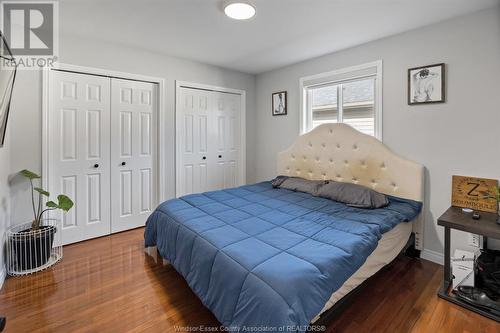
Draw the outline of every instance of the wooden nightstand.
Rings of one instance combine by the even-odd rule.
[[[481,216],[480,220],[474,220],[471,213],[464,213],[461,208],[455,207],[450,207],[438,220],[438,225],[443,226],[445,230],[444,237],[444,275],[443,284],[438,292],[438,296],[444,299],[487,317],[500,322],[500,316],[494,314],[465,302],[458,298],[452,293],[449,290],[452,283],[452,273],[450,267],[450,235],[451,229],[459,230],[483,236],[483,247],[487,249],[487,241],[488,237],[500,239],[500,225],[497,223],[498,215],[494,213],[480,212]]]

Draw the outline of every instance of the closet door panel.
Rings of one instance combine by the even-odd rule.
[[[180,109],[178,114],[179,120],[178,128],[181,132],[177,134],[178,141],[177,149],[180,149],[179,178],[177,181],[178,190],[177,192],[178,196],[208,191],[212,188],[214,182],[211,178],[210,164],[215,161],[209,150],[213,143],[211,139],[211,129],[212,125],[210,121],[210,92],[201,90],[186,88],[180,88],[180,99],[177,104]]]
[[[111,79],[111,204],[111,231],[116,232],[136,227],[143,226],[156,201],[156,189],[153,169],[155,148],[153,139],[156,135],[154,124],[156,108],[155,102],[156,84],[127,80]]]
[[[67,244],[108,234],[110,230],[110,205],[109,200],[110,162],[109,158],[110,154],[109,128],[110,124],[110,105],[109,92],[110,82],[108,78],[58,71],[51,71],[49,78],[49,146],[48,190],[52,193],[52,198],[61,193],[68,195],[76,203],[69,213],[52,212],[51,216],[62,220],[62,233],[63,243]]]
[[[140,169],[140,177],[141,185],[140,189],[141,193],[141,200],[140,213],[146,213],[152,211],[152,195],[153,191],[152,186],[152,171],[150,168]]]
[[[103,185],[108,187],[108,184],[102,184],[101,178],[101,174],[94,174],[90,175],[87,175],[87,182],[88,204],[87,211],[89,224],[102,222],[101,205],[102,200],[101,195]],[[106,219],[108,222],[109,220],[107,217]]]
[[[212,92],[213,96],[213,116],[215,120],[215,127],[216,131],[214,141],[216,143],[214,155],[216,159],[216,168],[214,172],[214,176],[217,181],[215,189],[220,189],[234,187],[239,185],[238,177],[240,152],[240,130],[241,95],[218,92]]]
[[[241,130],[240,125],[241,95],[184,87],[180,87],[177,104],[177,131],[176,135],[177,141],[177,195],[180,196],[238,186],[239,182],[240,137]]]
[[[132,158],[132,136],[133,138],[132,129],[132,111],[119,111],[119,131],[118,135],[119,139],[119,158]]]
[[[140,154],[143,156],[151,156],[152,152],[152,114],[148,112],[146,113],[140,113],[140,122],[139,126],[140,130]]]
[[[101,144],[102,136],[101,131],[105,129],[100,128],[102,123],[101,116],[101,110],[87,110],[86,116],[87,138],[87,158],[92,159],[101,158]]]

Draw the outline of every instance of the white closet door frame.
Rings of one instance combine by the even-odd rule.
[[[153,83],[158,85],[156,119],[157,119],[156,138],[156,147],[154,163],[156,176],[158,183],[156,187],[156,202],[152,205],[156,205],[168,199],[166,190],[166,148],[165,144],[166,140],[165,107],[165,80],[161,78],[95,68],[60,63],[56,63],[53,68],[44,68],[42,75],[42,185],[45,189],[50,183],[49,175],[50,159],[49,130],[49,120],[50,72],[54,70],[64,71],[122,79],[148,82]]]
[[[246,91],[242,90],[197,83],[176,80],[176,96],[175,119],[176,124],[175,135],[175,156],[176,160],[175,164],[176,184],[176,197],[179,197],[182,180],[180,176],[181,168],[181,162],[180,153],[182,150],[178,136],[181,132],[182,124],[182,120],[179,114],[181,107],[180,103],[181,101],[180,95],[181,91],[181,87],[187,88],[204,90],[235,94],[241,96],[240,117],[240,154],[239,165],[240,165],[238,178],[240,186],[246,184]]]

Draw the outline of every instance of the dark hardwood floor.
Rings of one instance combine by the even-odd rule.
[[[162,264],[162,260],[145,254],[143,248],[143,228],[109,236],[64,247],[64,260],[51,269],[31,276],[7,279],[0,294],[0,313],[7,316],[7,332],[182,332],[182,326],[219,326],[218,322],[191,291],[183,279],[171,266]],[[358,296],[350,307],[328,327],[329,332],[500,332],[500,324],[437,298],[436,294],[442,274],[441,267],[430,262],[401,257],[368,285],[367,292]]]

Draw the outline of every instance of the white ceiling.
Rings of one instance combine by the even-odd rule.
[[[224,16],[222,9],[222,0],[60,0],[60,29],[64,34],[83,36],[108,42],[113,42],[189,59],[253,74],[259,73],[405,31],[500,4],[500,0],[251,0],[257,9],[257,15],[249,21],[235,21]]]

